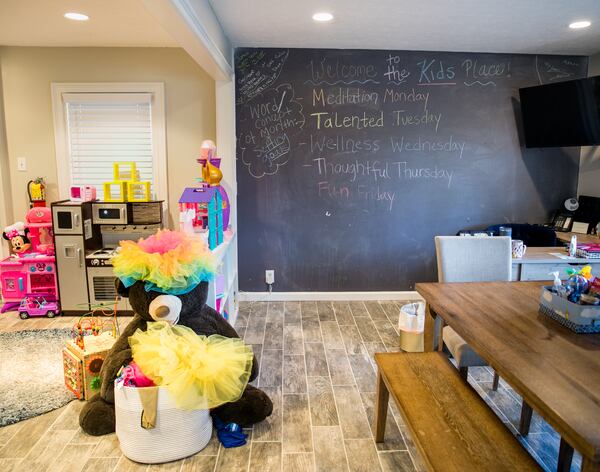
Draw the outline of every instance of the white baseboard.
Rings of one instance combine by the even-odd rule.
[[[422,297],[415,291],[390,291],[336,292],[244,292],[240,291],[237,298],[241,301],[337,301],[370,300],[422,300]]]

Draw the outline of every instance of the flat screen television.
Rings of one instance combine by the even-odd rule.
[[[563,82],[519,89],[525,140],[525,144],[527,148],[582,146],[600,144],[600,76]]]

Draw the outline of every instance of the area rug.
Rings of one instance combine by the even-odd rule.
[[[62,356],[62,349],[70,336],[71,329],[50,329],[48,330],[29,330],[0,333],[0,426],[7,425],[60,408],[75,398],[64,385]]]

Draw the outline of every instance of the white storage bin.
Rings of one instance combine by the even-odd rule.
[[[144,429],[141,425],[141,418],[143,409],[137,387],[115,386],[116,434],[119,440],[121,449],[124,455],[135,462],[146,463],[160,463],[178,460],[195,454],[203,449],[209,443],[212,433],[212,421],[209,410],[195,410],[187,411],[176,408],[169,396],[167,389],[163,387],[158,387],[159,391],[158,395],[156,423],[154,429]]]

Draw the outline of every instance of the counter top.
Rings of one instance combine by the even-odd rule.
[[[558,263],[573,264],[581,264],[600,263],[600,259],[589,259],[577,257],[570,258],[563,247],[528,247],[525,254],[522,258],[513,258],[512,260],[513,264],[525,264],[529,263],[544,264],[554,264]],[[558,254],[568,257],[558,257],[552,254]]]
[[[600,243],[600,238],[595,235],[584,234],[569,232],[564,232],[556,231],[556,236],[558,240],[562,242],[569,243],[573,234],[577,236],[578,243]]]

